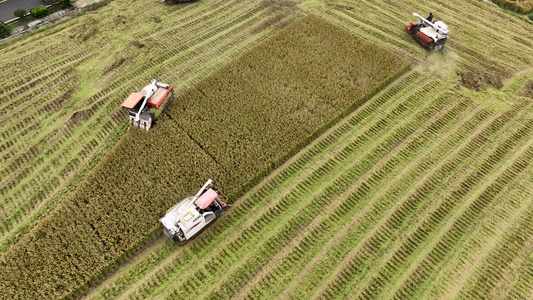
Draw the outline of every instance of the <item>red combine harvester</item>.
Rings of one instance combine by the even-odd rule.
[[[155,120],[168,106],[174,99],[173,87],[167,84],[161,83],[153,79],[151,83],[143,88],[140,92],[136,91],[129,96],[123,103],[122,106],[129,109],[129,121],[133,126],[138,127],[147,131],[151,129]]]
[[[416,13],[412,14],[420,19],[420,21],[412,23],[406,26],[407,31],[409,31],[420,44],[426,48],[432,50],[439,50],[443,49],[445,43],[448,37],[449,32],[447,26],[444,22],[440,21],[431,22],[432,20],[425,19]],[[432,18],[432,15],[429,16]]]

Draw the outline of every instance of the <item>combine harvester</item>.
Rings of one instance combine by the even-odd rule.
[[[425,19],[417,13],[413,13],[413,16],[419,17],[420,21],[411,23],[405,27],[414,37],[419,43],[427,49],[434,50],[439,50],[443,49],[449,33],[447,25],[444,22],[440,21],[431,22],[432,20]],[[431,19],[433,14],[430,14]]]
[[[166,215],[159,220],[162,224],[164,234],[173,241],[178,241],[182,244],[194,236],[223,213],[225,208],[229,206],[220,200],[217,193],[212,189],[207,188],[213,183],[210,178],[202,187],[194,197],[185,199],[178,204],[167,211]]]
[[[140,92],[136,91],[129,96],[123,103],[122,106],[129,109],[129,122],[135,126],[147,131],[151,129],[155,120],[168,106],[174,99],[173,87],[167,84],[161,83],[153,79],[151,83],[143,88]]]

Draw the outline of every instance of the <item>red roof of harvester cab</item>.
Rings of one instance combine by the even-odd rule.
[[[122,106],[128,108],[134,108],[137,104],[143,97],[142,93],[140,92],[134,92],[123,102]]]
[[[212,189],[209,189],[197,199],[195,203],[200,209],[204,209],[207,207],[217,198],[218,194]]]

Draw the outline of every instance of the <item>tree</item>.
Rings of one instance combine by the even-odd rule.
[[[1,21],[0,22],[0,38],[5,38],[9,36],[10,34],[10,32],[6,25]]]
[[[19,18],[19,19],[24,26],[25,29],[27,29],[27,25],[25,21],[26,19],[26,14],[27,12],[23,9],[18,9],[14,11],[14,16]]]
[[[40,6],[35,7],[31,9],[30,10],[31,15],[37,18],[41,18],[47,15],[48,13],[48,11],[44,5],[40,5]]]
[[[71,5],[70,0],[62,0],[61,2],[61,6],[64,8],[69,7]]]
[[[26,11],[23,9],[18,9],[14,11],[14,16],[20,18],[21,21],[23,21],[26,15]]]

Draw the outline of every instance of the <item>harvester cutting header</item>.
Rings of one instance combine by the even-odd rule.
[[[449,32],[447,26],[444,22],[440,21],[432,22],[433,15],[430,13],[428,19],[424,18],[417,13],[412,14],[417,17],[421,20],[420,21],[411,23],[405,27],[414,37],[421,45],[428,49],[437,50],[443,49],[445,43],[448,37]]]
[[[122,106],[129,109],[129,122],[135,126],[147,131],[151,129],[155,120],[168,106],[174,99],[173,87],[167,84],[159,82],[153,79],[150,84],[144,87],[140,92],[136,91],[133,93],[123,102]]]

